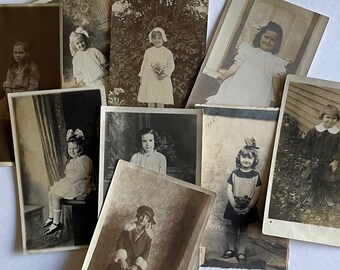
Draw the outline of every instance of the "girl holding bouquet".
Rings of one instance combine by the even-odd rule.
[[[223,218],[231,221],[231,232],[228,232],[227,239],[228,248],[222,256],[227,259],[235,257],[240,262],[247,262],[245,250],[247,239],[247,230],[248,224],[259,221],[259,217],[258,210],[256,205],[259,197],[260,187],[262,184],[259,173],[255,169],[259,161],[256,143],[255,139],[253,137],[244,139],[246,144],[238,153],[236,159],[236,165],[237,169],[232,172],[227,181],[227,194],[228,202],[224,213]]]
[[[145,52],[139,75],[140,79],[140,86],[137,100],[139,102],[148,103],[148,107],[156,107],[163,108],[165,103],[166,104],[174,105],[173,90],[171,79],[171,74],[173,73],[175,66],[172,52],[162,45],[167,39],[164,31],[162,28],[156,27],[149,33],[149,41],[154,45],[145,51]]]

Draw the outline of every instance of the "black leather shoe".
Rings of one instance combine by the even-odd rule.
[[[56,227],[52,229],[49,229],[44,232],[45,235],[50,235],[62,229],[63,228],[63,224],[59,222],[58,224],[53,223],[55,226],[56,224]]]
[[[49,227],[51,224],[52,226],[53,220],[52,218],[49,218],[47,219],[51,221],[47,221],[40,227],[42,228]]]

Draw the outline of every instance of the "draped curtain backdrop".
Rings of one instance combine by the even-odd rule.
[[[45,165],[51,186],[62,178],[64,177],[64,171],[67,163],[66,142],[66,132],[65,121],[63,111],[62,100],[60,94],[53,94],[49,95],[41,95],[33,96],[33,100],[43,149],[45,162]],[[51,245],[57,245],[73,237],[72,216],[72,211],[71,206],[62,206],[62,214],[61,219],[63,224],[64,224],[62,236],[57,243],[51,243]]]
[[[62,141],[60,138],[66,136],[65,129],[64,121],[62,111],[62,107],[61,100],[59,95],[38,95],[33,97],[33,99],[36,115],[38,122],[39,131],[41,136],[41,140],[44,153],[45,165],[47,169],[50,185],[52,185],[62,177],[65,166],[61,156],[65,156],[65,149],[63,152],[59,146]]]

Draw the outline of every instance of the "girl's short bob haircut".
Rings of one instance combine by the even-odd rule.
[[[256,34],[252,44],[255,48],[259,48],[260,46],[260,41],[263,34],[267,31],[272,31],[278,34],[278,36],[275,44],[271,52],[274,55],[278,53],[280,49],[283,37],[283,31],[281,27],[281,26],[274,22],[270,21],[269,21],[267,25],[260,28],[259,32]]]
[[[336,116],[338,121],[340,120],[340,112],[337,107],[336,107],[333,105],[326,105],[326,107],[325,105],[321,111],[320,111],[319,115],[319,119],[323,119],[324,115]]]
[[[244,157],[254,158],[254,161],[251,167],[253,169],[255,169],[259,162],[258,153],[256,149],[247,147],[243,147],[238,153],[236,159],[236,166],[237,168],[241,168],[242,167],[240,162],[240,158],[241,156]]]
[[[137,144],[138,148],[141,148],[142,150],[142,141],[141,137],[146,134],[150,134],[149,133],[153,135],[154,137],[155,145],[155,147],[158,139],[158,135],[157,132],[152,129],[153,128],[148,127],[144,127],[142,128],[138,131]]]

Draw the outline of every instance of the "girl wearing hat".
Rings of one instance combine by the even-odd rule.
[[[223,256],[225,258],[229,258],[236,257],[239,262],[246,262],[245,247],[247,239],[247,232],[246,232],[248,224],[256,222],[259,220],[258,211],[256,205],[259,197],[260,187],[262,185],[259,174],[255,169],[259,161],[257,149],[255,139],[253,138],[246,138],[245,141],[246,145],[238,152],[236,159],[236,165],[237,169],[233,171],[227,181],[227,195],[228,201],[223,218],[231,220],[232,230],[228,238],[228,248]]]
[[[149,40],[153,45],[152,47],[147,49],[145,52],[139,75],[140,79],[140,84],[138,96],[138,102],[148,103],[148,107],[164,107],[164,104],[174,104],[173,91],[171,76],[174,70],[175,66],[172,52],[162,45],[167,39],[164,31],[161,27],[156,27],[149,33]]]
[[[137,215],[136,213],[137,220],[131,223],[125,225],[123,230],[120,235],[116,245],[116,250],[113,255],[106,269],[115,270],[123,270],[127,269],[132,270],[147,270],[147,259],[149,255],[150,251],[153,234],[152,229],[152,225],[155,225],[156,223],[154,219],[154,212],[152,208],[148,206],[142,205],[137,210]]]

